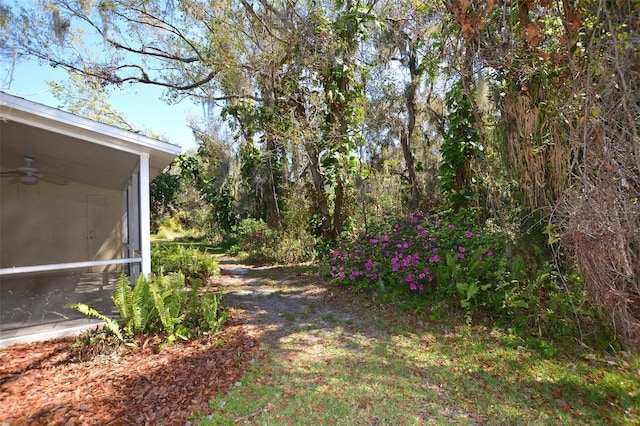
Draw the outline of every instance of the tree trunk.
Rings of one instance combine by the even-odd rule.
[[[412,49],[408,63],[411,80],[407,86],[405,92],[405,101],[408,115],[406,131],[402,132],[400,140],[410,184],[411,194],[409,205],[410,211],[416,211],[420,204],[421,192],[415,169],[415,163],[411,147],[411,142],[415,128],[416,116],[416,92],[420,79],[420,73],[418,69],[416,55]]]

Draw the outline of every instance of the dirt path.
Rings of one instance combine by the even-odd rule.
[[[482,417],[458,407],[437,381],[426,375],[424,367],[416,358],[415,346],[421,349],[430,343],[417,336],[408,322],[391,320],[388,312],[365,297],[327,283],[311,269],[272,266],[258,267],[245,265],[232,258],[219,257],[222,274],[218,282],[224,287],[223,303],[237,313],[249,335],[261,343],[263,359],[248,376],[246,389],[240,388],[216,403],[222,408],[212,415],[213,424],[330,424],[349,425],[446,424],[451,423],[475,425],[484,424]]]
[[[218,258],[222,275],[220,279],[224,289],[223,303],[228,307],[233,307],[244,320],[251,335],[274,347],[281,347],[283,342],[288,342],[286,350],[309,352],[311,346],[322,346],[324,342],[316,336],[349,330],[356,331],[366,338],[378,337],[380,333],[356,311],[353,305],[344,300],[345,290],[341,288],[338,296],[317,274],[300,269],[299,272],[292,271],[292,267],[254,266],[238,263],[237,259],[226,257]],[[305,330],[308,341],[299,338],[294,341],[287,338],[301,330]]]

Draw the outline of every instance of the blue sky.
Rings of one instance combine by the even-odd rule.
[[[203,114],[198,106],[186,100],[177,105],[168,105],[161,101],[162,88],[139,84],[131,86],[124,90],[113,89],[110,99],[112,106],[123,114],[127,120],[140,129],[149,129],[158,134],[164,136],[169,142],[182,146],[183,152],[189,149],[196,148],[196,143],[188,125],[189,117],[198,117]],[[50,88],[45,81],[49,80],[65,82],[68,77],[65,71],[47,66],[42,66],[35,62],[28,62],[16,66],[12,81],[8,81],[6,68],[0,69],[0,91],[42,104],[54,107],[58,106],[59,102],[51,93]]]

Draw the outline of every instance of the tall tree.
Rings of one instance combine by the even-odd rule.
[[[637,200],[640,195],[640,159],[638,84],[640,6],[635,2],[521,0],[514,2],[457,0],[449,3],[449,8],[465,40],[475,45],[478,59],[497,77],[497,96],[508,168],[520,181],[531,207],[545,213],[550,237],[574,253],[591,297],[598,306],[612,318],[618,331],[630,348],[640,349],[640,273],[638,266],[640,239],[637,232],[640,215]]]
[[[58,107],[74,114],[89,118],[94,120],[130,131],[143,131],[140,129],[136,129],[126,118],[123,113],[115,109],[109,101],[108,94],[100,81],[94,78],[85,78],[77,74],[72,73],[64,84],[60,84],[53,81],[47,81],[48,85],[52,88],[52,93],[60,103]],[[152,135],[149,129],[144,131],[155,137],[159,137],[156,135]]]
[[[415,211],[420,207],[423,190],[416,171],[415,145],[424,142],[422,133],[416,133],[416,125],[423,110],[423,105],[431,96],[430,89],[434,86],[425,85],[434,81],[439,64],[436,55],[435,37],[439,32],[441,23],[437,7],[409,0],[410,1],[391,1],[384,6],[384,13],[386,26],[379,43],[378,52],[381,61],[391,67],[399,70],[403,78],[402,93],[404,108],[396,113],[403,118],[403,125],[399,132],[399,138],[410,188],[409,210]]]

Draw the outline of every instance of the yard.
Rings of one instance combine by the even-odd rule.
[[[124,353],[98,356],[80,363],[71,352],[73,339],[10,347],[0,352],[5,361],[0,370],[0,393],[4,408],[0,421],[9,424],[55,423],[60,424],[425,424],[593,424],[621,425],[640,424],[640,363],[625,352],[614,356],[589,351],[573,342],[546,348],[529,344],[503,330],[480,324],[468,326],[454,316],[434,320],[395,306],[378,305],[369,297],[324,282],[308,267],[256,267],[238,264],[232,258],[221,258],[222,273],[211,285],[224,287],[224,302],[232,314],[223,332],[215,337],[161,348],[158,341],[138,341],[138,347],[126,347]]]

